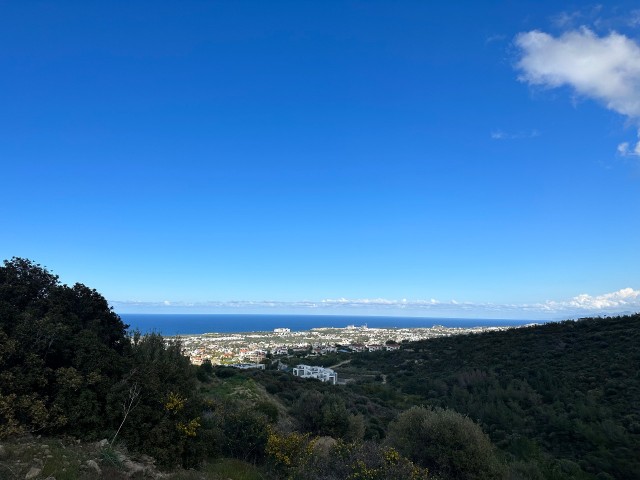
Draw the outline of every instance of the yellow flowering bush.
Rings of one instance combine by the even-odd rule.
[[[170,392],[164,406],[165,410],[171,413],[176,414],[184,408],[186,400],[185,398],[173,392]]]
[[[193,419],[186,423],[178,422],[176,426],[177,430],[181,433],[187,437],[195,437],[197,429],[201,426],[200,421],[200,417]]]
[[[313,451],[314,440],[311,440],[309,434],[302,434],[295,432],[282,435],[270,429],[265,450],[267,455],[270,459],[276,468],[287,470],[302,465],[312,455]]]

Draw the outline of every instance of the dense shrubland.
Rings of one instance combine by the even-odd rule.
[[[477,421],[503,453],[520,478],[637,478],[640,465],[640,315],[636,314],[622,317],[584,319],[476,335],[449,337],[411,343],[398,352],[379,352],[355,356],[349,366],[352,372],[378,372],[386,376],[386,385],[363,383],[354,387],[357,392],[365,389],[369,398],[385,399],[389,405],[404,409],[407,401],[455,410]]]
[[[82,285],[66,286],[47,270],[27,260],[15,258],[0,267],[0,440],[28,433],[96,440],[107,438],[112,446],[150,455],[163,467],[195,467],[222,457],[256,465],[264,478],[321,479],[386,479],[429,478],[452,479],[632,478],[640,470],[639,349],[640,316],[584,320],[480,335],[445,338],[408,344],[399,351],[353,355],[344,372],[357,380],[344,387],[300,379],[278,370],[244,371],[204,364],[195,368],[182,354],[179,340],[167,342],[161,335],[130,332],[99,293]]]

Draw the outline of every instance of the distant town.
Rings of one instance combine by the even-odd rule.
[[[358,353],[367,351],[396,350],[405,342],[445,336],[462,335],[490,331],[505,330],[512,327],[489,327],[455,328],[436,326],[429,328],[371,328],[351,325],[344,328],[316,328],[306,331],[292,331],[288,328],[277,328],[272,331],[236,333],[208,333],[196,335],[188,335],[180,337],[184,351],[193,364],[199,365],[208,360],[214,365],[234,366],[247,368],[260,365],[267,358],[288,356],[307,357],[319,356],[331,353]]]

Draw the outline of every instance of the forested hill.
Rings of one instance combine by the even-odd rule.
[[[459,336],[429,340],[408,344],[402,351],[362,355],[352,361],[353,366],[385,374],[390,389],[397,389],[414,402],[448,407],[477,420],[495,443],[515,460],[537,464],[552,460],[560,477],[592,478],[590,474],[603,478],[640,478],[640,314],[620,317],[583,319],[467,336]]]

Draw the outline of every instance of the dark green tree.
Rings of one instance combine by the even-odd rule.
[[[58,278],[39,265],[25,259],[13,258],[0,268],[0,435],[30,431],[64,432],[85,436],[94,436],[109,426],[110,419],[105,411],[106,399],[115,383],[127,369],[129,342],[126,336],[126,326],[109,307],[105,299],[95,291],[80,284],[70,287],[60,284]]]
[[[390,424],[387,442],[412,461],[445,478],[456,479],[490,480],[503,478],[506,470],[497,458],[495,449],[487,435],[483,433],[480,427],[468,418],[452,410],[436,408],[413,407],[399,415],[398,419]]]

